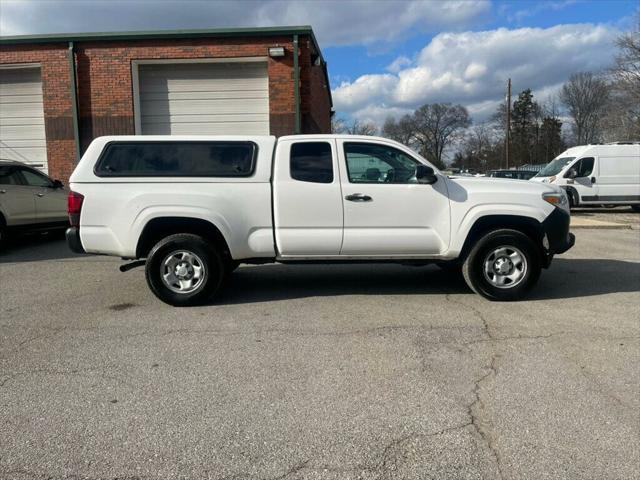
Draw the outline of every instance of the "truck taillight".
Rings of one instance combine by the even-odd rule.
[[[68,212],[70,225],[74,227],[79,227],[80,217],[84,196],[76,192],[70,191],[68,197]]]

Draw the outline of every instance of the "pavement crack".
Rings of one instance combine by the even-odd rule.
[[[502,470],[502,461],[500,453],[497,449],[491,434],[491,425],[489,421],[482,416],[486,405],[482,398],[481,394],[482,384],[497,376],[495,364],[497,357],[494,351],[486,372],[475,381],[472,393],[474,397],[473,402],[467,406],[468,413],[471,420],[470,424],[478,434],[484,442],[493,456],[500,479],[504,478]]]
[[[270,477],[264,480],[283,480],[301,471],[306,468],[307,464],[309,463],[309,459],[293,466],[283,474],[276,477]]]
[[[483,417],[486,404],[482,398],[481,391],[484,383],[489,381],[497,376],[496,363],[498,356],[494,348],[496,342],[508,340],[522,339],[522,336],[508,337],[497,337],[493,332],[486,317],[479,309],[473,306],[452,298],[450,294],[446,294],[446,300],[464,307],[472,311],[474,315],[482,324],[486,337],[470,343],[476,343],[485,342],[489,343],[491,350],[491,356],[488,365],[484,367],[485,373],[475,380],[472,391],[473,401],[468,405],[467,410],[471,425],[486,445],[493,457],[496,466],[499,479],[503,479],[502,462],[500,453],[496,447],[492,434],[490,421]]]
[[[393,454],[396,450],[399,454],[402,450],[402,445],[411,441],[423,438],[427,438],[442,435],[446,433],[463,429],[472,426],[472,422],[471,421],[461,424],[452,426],[434,432],[426,433],[412,433],[396,439],[392,441],[385,446],[381,455],[382,459],[374,468],[365,468],[365,470],[376,471],[382,472],[378,478],[388,471],[396,468],[397,454]]]
[[[568,332],[563,331],[545,335],[518,335],[499,337],[492,336],[491,338],[473,340],[468,342],[464,342],[463,345],[470,345],[482,343],[490,343],[505,342],[521,340],[535,340],[548,339],[557,336],[561,336],[567,334],[571,332]]]

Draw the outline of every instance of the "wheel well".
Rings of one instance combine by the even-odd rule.
[[[224,258],[231,258],[230,250],[227,243],[219,229],[212,223],[208,221],[196,218],[186,217],[163,217],[150,220],[145,226],[139,238],[136,250],[136,258],[145,258],[156,243],[167,236],[179,233],[189,233],[201,236],[212,242],[220,251]]]
[[[540,249],[542,255],[542,240],[544,233],[542,226],[538,221],[530,217],[519,216],[515,215],[489,215],[477,219],[471,228],[465,240],[460,256],[461,260],[465,258],[478,240],[487,233],[494,230],[503,229],[510,229],[519,231],[531,238]]]
[[[572,195],[576,206],[580,203],[580,197],[578,192],[574,187],[568,186],[563,188],[567,189],[566,190],[568,195]]]

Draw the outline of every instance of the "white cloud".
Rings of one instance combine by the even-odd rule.
[[[339,102],[344,109],[353,111],[371,103],[372,98],[381,98],[390,97],[396,84],[396,77],[390,74],[378,74],[374,75],[364,75],[360,77],[353,82],[344,82],[333,92],[334,96],[334,102]]]
[[[405,56],[401,56],[396,58],[393,62],[386,67],[386,70],[393,73],[397,73],[406,67],[412,64],[412,60]]]
[[[461,103],[468,106],[477,118],[484,118],[493,111],[490,107],[503,99],[507,77],[512,77],[514,94],[529,87],[543,97],[555,92],[571,73],[587,70],[598,70],[611,65],[613,53],[612,43],[617,31],[604,25],[572,24],[545,28],[498,29],[480,32],[442,33],[433,38],[419,53],[415,62],[405,68],[400,67],[395,72],[363,75],[352,82],[344,82],[333,90],[335,108],[340,113],[357,117],[363,112],[381,111],[379,123],[384,120],[386,110],[391,112],[395,109],[412,109],[423,103],[438,102]]]
[[[55,1],[29,0],[1,0],[0,31],[1,35],[90,31],[144,30],[249,26],[312,25],[322,47],[346,45],[370,45],[383,42],[392,42],[418,33],[433,32],[443,28],[456,30],[467,26],[490,11],[492,2],[485,0],[450,1],[446,2],[417,0],[403,1],[355,0],[346,1],[318,0],[261,0],[218,0],[214,2],[205,0],[175,1],[140,0],[59,0]]]
[[[508,15],[508,21],[518,23],[528,17],[534,16],[546,10],[559,11],[578,2],[578,0],[563,0],[561,1],[553,1],[539,2],[535,4],[528,4],[527,8],[516,11],[513,15]]]

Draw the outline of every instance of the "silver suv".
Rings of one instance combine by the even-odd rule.
[[[9,232],[27,230],[50,230],[64,227],[68,224],[67,207],[67,200],[68,192],[59,180],[53,180],[41,172],[29,166],[19,162],[10,160],[0,160],[0,242],[4,239]]]

